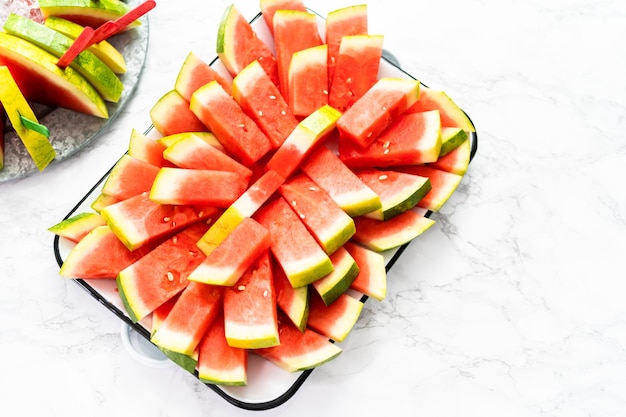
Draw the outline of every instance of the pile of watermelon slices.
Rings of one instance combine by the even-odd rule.
[[[110,171],[89,211],[77,213],[50,228],[52,232],[74,244],[61,266],[60,275],[69,278],[114,280],[128,318],[149,328],[152,343],[208,384],[246,385],[248,353],[255,353],[290,372],[314,368],[341,354],[340,345],[357,321],[367,297],[382,301],[386,295],[386,254],[408,243],[432,226],[431,212],[437,212],[459,185],[469,165],[472,122],[444,92],[427,88],[412,78],[381,77],[382,35],[367,33],[367,9],[365,4],[342,8],[321,19],[296,0],[260,0],[263,21],[250,24],[233,5],[226,9],[218,31],[217,60],[211,66],[189,52],[173,87],[151,109],[154,130],[146,134],[132,130],[128,150]]]

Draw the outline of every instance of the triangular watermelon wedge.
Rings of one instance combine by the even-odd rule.
[[[308,321],[308,326],[320,334],[324,335],[337,342],[342,342],[346,338],[353,328],[359,317],[363,307],[363,302],[343,292],[331,305],[326,305],[320,296],[316,293],[312,292],[310,302],[310,309]]]
[[[274,347],[258,349],[254,352],[283,369],[289,372],[301,371],[314,368],[332,360],[342,352],[341,348],[328,340],[328,338],[308,328],[302,332],[297,328],[293,324],[288,318],[279,315],[279,332],[281,339],[281,344]]]
[[[383,255],[352,242],[347,242],[344,247],[356,261],[359,268],[359,273],[351,283],[350,288],[376,300],[381,301],[386,297],[387,289],[387,282],[385,260]]]

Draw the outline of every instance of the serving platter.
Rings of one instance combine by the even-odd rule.
[[[120,100],[116,103],[107,103],[109,118],[105,119],[62,108],[55,108],[34,103],[32,107],[40,123],[45,125],[50,130],[50,140],[56,152],[56,157],[50,166],[60,163],[70,157],[96,139],[112,124],[133,95],[142,73],[148,49],[149,29],[148,16],[144,15],[140,20],[142,25],[114,36],[107,40],[123,55],[126,62],[127,71],[119,77],[123,85],[123,90]],[[16,133],[7,122],[5,129],[4,168],[0,169],[0,183],[16,180],[38,172],[37,167]],[[132,7],[139,0],[132,0],[127,3]]]
[[[248,380],[246,386],[235,387],[204,384],[228,402],[240,408],[251,410],[264,410],[274,408],[288,401],[303,385],[314,369],[298,372],[290,373],[251,352],[248,359]],[[126,312],[118,294],[115,279],[71,279],[91,296],[144,338],[149,344],[151,324],[149,316],[134,324]],[[67,214],[65,219],[82,212],[91,211],[90,205],[100,193],[104,182],[110,171],[102,175],[102,177]],[[393,77],[416,78],[403,70],[393,55],[386,51],[381,61],[379,77]],[[55,257],[60,268],[74,244],[66,240],[55,236],[53,245]],[[270,43],[271,37],[260,12],[251,22],[259,37]],[[407,244],[384,253],[387,273],[409,245]],[[478,144],[476,132],[470,132],[471,149],[470,160],[475,156]],[[228,74],[217,57],[211,64],[219,73]],[[155,138],[160,135],[151,125],[144,133]],[[356,293],[352,293],[365,303],[367,296]],[[323,18],[320,16],[320,32],[323,36]],[[423,209],[424,216],[429,217],[434,213]],[[331,362],[321,366],[333,366]],[[198,378],[197,370],[193,376]]]

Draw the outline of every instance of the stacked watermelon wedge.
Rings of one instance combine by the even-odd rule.
[[[386,263],[397,249],[426,232],[435,223],[429,216],[440,209],[457,188],[469,165],[474,126],[465,114],[444,92],[426,88],[412,77],[384,73],[390,65],[381,58],[382,35],[367,33],[367,8],[361,5],[333,11],[327,21],[308,11],[300,1],[286,1],[276,10],[277,0],[261,0],[261,10],[271,10],[253,25],[243,18],[235,6],[228,6],[218,31],[217,53],[220,59],[212,67],[191,52],[181,67],[175,86],[167,90],[151,111],[154,129],[144,135],[133,129],[128,150],[106,177],[103,187],[92,194],[91,213],[76,213],[49,230],[73,244],[60,270],[63,278],[113,281],[127,317],[149,329],[150,340],[170,356],[209,384],[246,385],[248,356],[253,353],[290,372],[312,369],[333,359],[342,352],[340,345],[355,327],[367,298],[383,301],[386,296]],[[298,28],[299,37],[285,37],[285,28]],[[311,78],[311,83],[302,83],[302,76]],[[264,37],[254,27],[263,26]],[[339,111],[331,101],[342,103]]]

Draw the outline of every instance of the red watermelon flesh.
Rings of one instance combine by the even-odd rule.
[[[271,251],[284,271],[293,287],[297,288],[309,284],[331,272],[333,268],[332,264],[328,256],[303,224],[284,198],[278,197],[260,208],[255,215],[256,219],[270,231],[271,241]]]
[[[208,254],[206,258],[189,276],[190,280],[216,285],[233,286],[237,281],[261,254],[269,249],[271,240],[269,230],[250,217],[246,217],[227,235],[223,241]]]
[[[231,346],[226,342],[225,331],[224,316],[220,313],[209,327],[198,346],[198,362],[197,367],[198,373],[198,377],[202,382],[216,384],[234,386],[239,386],[246,385],[247,381],[247,366],[248,350]]]
[[[291,60],[288,71],[289,105],[294,115],[298,117],[305,117],[309,115],[319,108],[329,103],[329,83],[327,71],[327,44],[310,47],[294,53]]]
[[[180,168],[206,170],[212,170],[232,172],[238,174],[247,182],[253,174],[250,169],[236,161],[227,154],[208,143],[197,135],[191,134],[177,141],[162,152],[164,158]]]
[[[172,309],[158,329],[151,337],[151,341],[159,347],[180,353],[189,355],[193,354],[210,325],[221,312],[223,303],[223,291],[222,287],[194,282],[190,282],[182,292]]]
[[[302,332],[292,324],[289,319],[279,314],[279,332],[281,340],[280,345],[273,347],[254,350],[256,353],[288,372],[295,372],[314,368],[323,364],[337,357],[343,351],[340,347],[330,341],[325,337],[308,328]]]
[[[253,349],[275,346],[280,343],[278,331],[276,298],[270,261],[269,251],[265,250],[250,266],[235,285],[224,290],[224,311],[226,340],[230,346]]]
[[[203,261],[205,257],[195,244],[197,240],[195,233],[190,236],[184,230],[162,243],[143,257],[120,272],[117,277],[117,283],[120,296],[131,319],[136,322],[142,319],[186,287],[188,283],[187,276]],[[202,225],[205,230],[208,226]]]
[[[260,9],[262,13],[265,23],[273,36],[273,19],[274,15],[277,10],[296,10],[305,12],[307,9],[303,2],[300,0],[260,0]]]
[[[204,132],[209,130],[189,108],[189,102],[182,97],[176,90],[171,90],[163,95],[150,110],[150,117],[155,129],[164,136],[168,136],[180,133],[191,132]]]
[[[350,288],[379,301],[383,300],[386,296],[387,290],[386,280],[387,282],[385,260],[383,255],[352,242],[347,242],[344,247],[354,259],[359,267],[359,272],[351,284]]]
[[[317,183],[320,187],[326,191],[336,204],[352,217],[356,217],[381,208],[382,204],[378,195],[359,179],[357,175],[344,164],[335,153],[325,146],[320,146],[307,159],[301,166],[301,170]]]
[[[289,10],[278,10],[274,13],[273,20],[273,31],[276,48],[276,57],[278,72],[279,88],[283,96],[288,103],[290,102],[289,93],[289,68],[292,57],[294,53],[311,47],[318,46],[323,44],[318,31],[317,20],[316,15],[305,11]]]
[[[193,52],[189,52],[180,69],[176,79],[174,88],[186,101],[190,101],[193,94],[197,89],[212,81],[217,81],[227,92],[231,93],[231,82],[224,77],[200,58]]]
[[[419,113],[411,113],[402,115],[399,119],[386,129],[368,146],[364,148],[345,138],[339,141],[339,157],[350,168],[361,168],[386,167],[434,162],[438,159],[441,146],[441,124],[438,110]]]
[[[156,166],[126,154],[120,158],[111,171],[104,184],[101,192],[120,200],[124,200],[150,190],[160,168]]]
[[[280,193],[300,218],[307,228],[327,254],[332,254],[351,238],[355,231],[354,220],[340,208],[330,197],[327,193],[305,174],[300,174],[291,178],[280,187]]]
[[[267,136],[271,143],[273,148],[279,147],[299,123],[276,85],[266,73],[256,59],[247,66],[234,78],[232,95],[246,113],[252,118]]]
[[[383,45],[383,35],[354,35],[342,37],[339,51],[337,55],[333,78],[330,79],[329,104],[341,112],[345,112],[375,84],[378,78],[379,68]]]
[[[341,137],[351,140],[361,147],[365,147],[369,145],[409,107],[418,100],[420,88],[419,81],[400,78],[381,78],[358,100],[344,113],[337,123]]]
[[[250,116],[246,114],[238,103],[217,82],[213,81],[197,90],[193,95],[190,104],[190,109],[214,134],[227,151],[237,160],[247,166],[251,166],[268,152],[272,147],[268,138]]]
[[[157,242],[170,237],[194,223],[205,221],[212,218],[217,218],[221,211],[215,207],[200,207],[160,204],[150,200],[148,193],[143,193],[107,206],[102,209],[101,214],[109,226],[123,243],[131,250],[135,250],[151,242]]]
[[[351,35],[366,35],[368,30],[367,5],[363,4],[361,5],[349,6],[329,12],[325,21],[326,29],[326,37],[325,41],[328,46],[328,79],[332,81],[342,38]]]
[[[324,335],[337,342],[342,342],[348,335],[356,323],[362,310],[363,304],[362,302],[345,293],[341,294],[333,303],[327,306],[322,299],[317,293],[312,292],[310,299],[310,308],[307,326],[321,334]]]
[[[148,252],[149,248],[134,251],[130,251],[117,237],[106,224],[95,228],[76,244],[65,259],[60,271],[60,275],[67,278],[106,279],[114,279],[120,271],[140,259]]]

